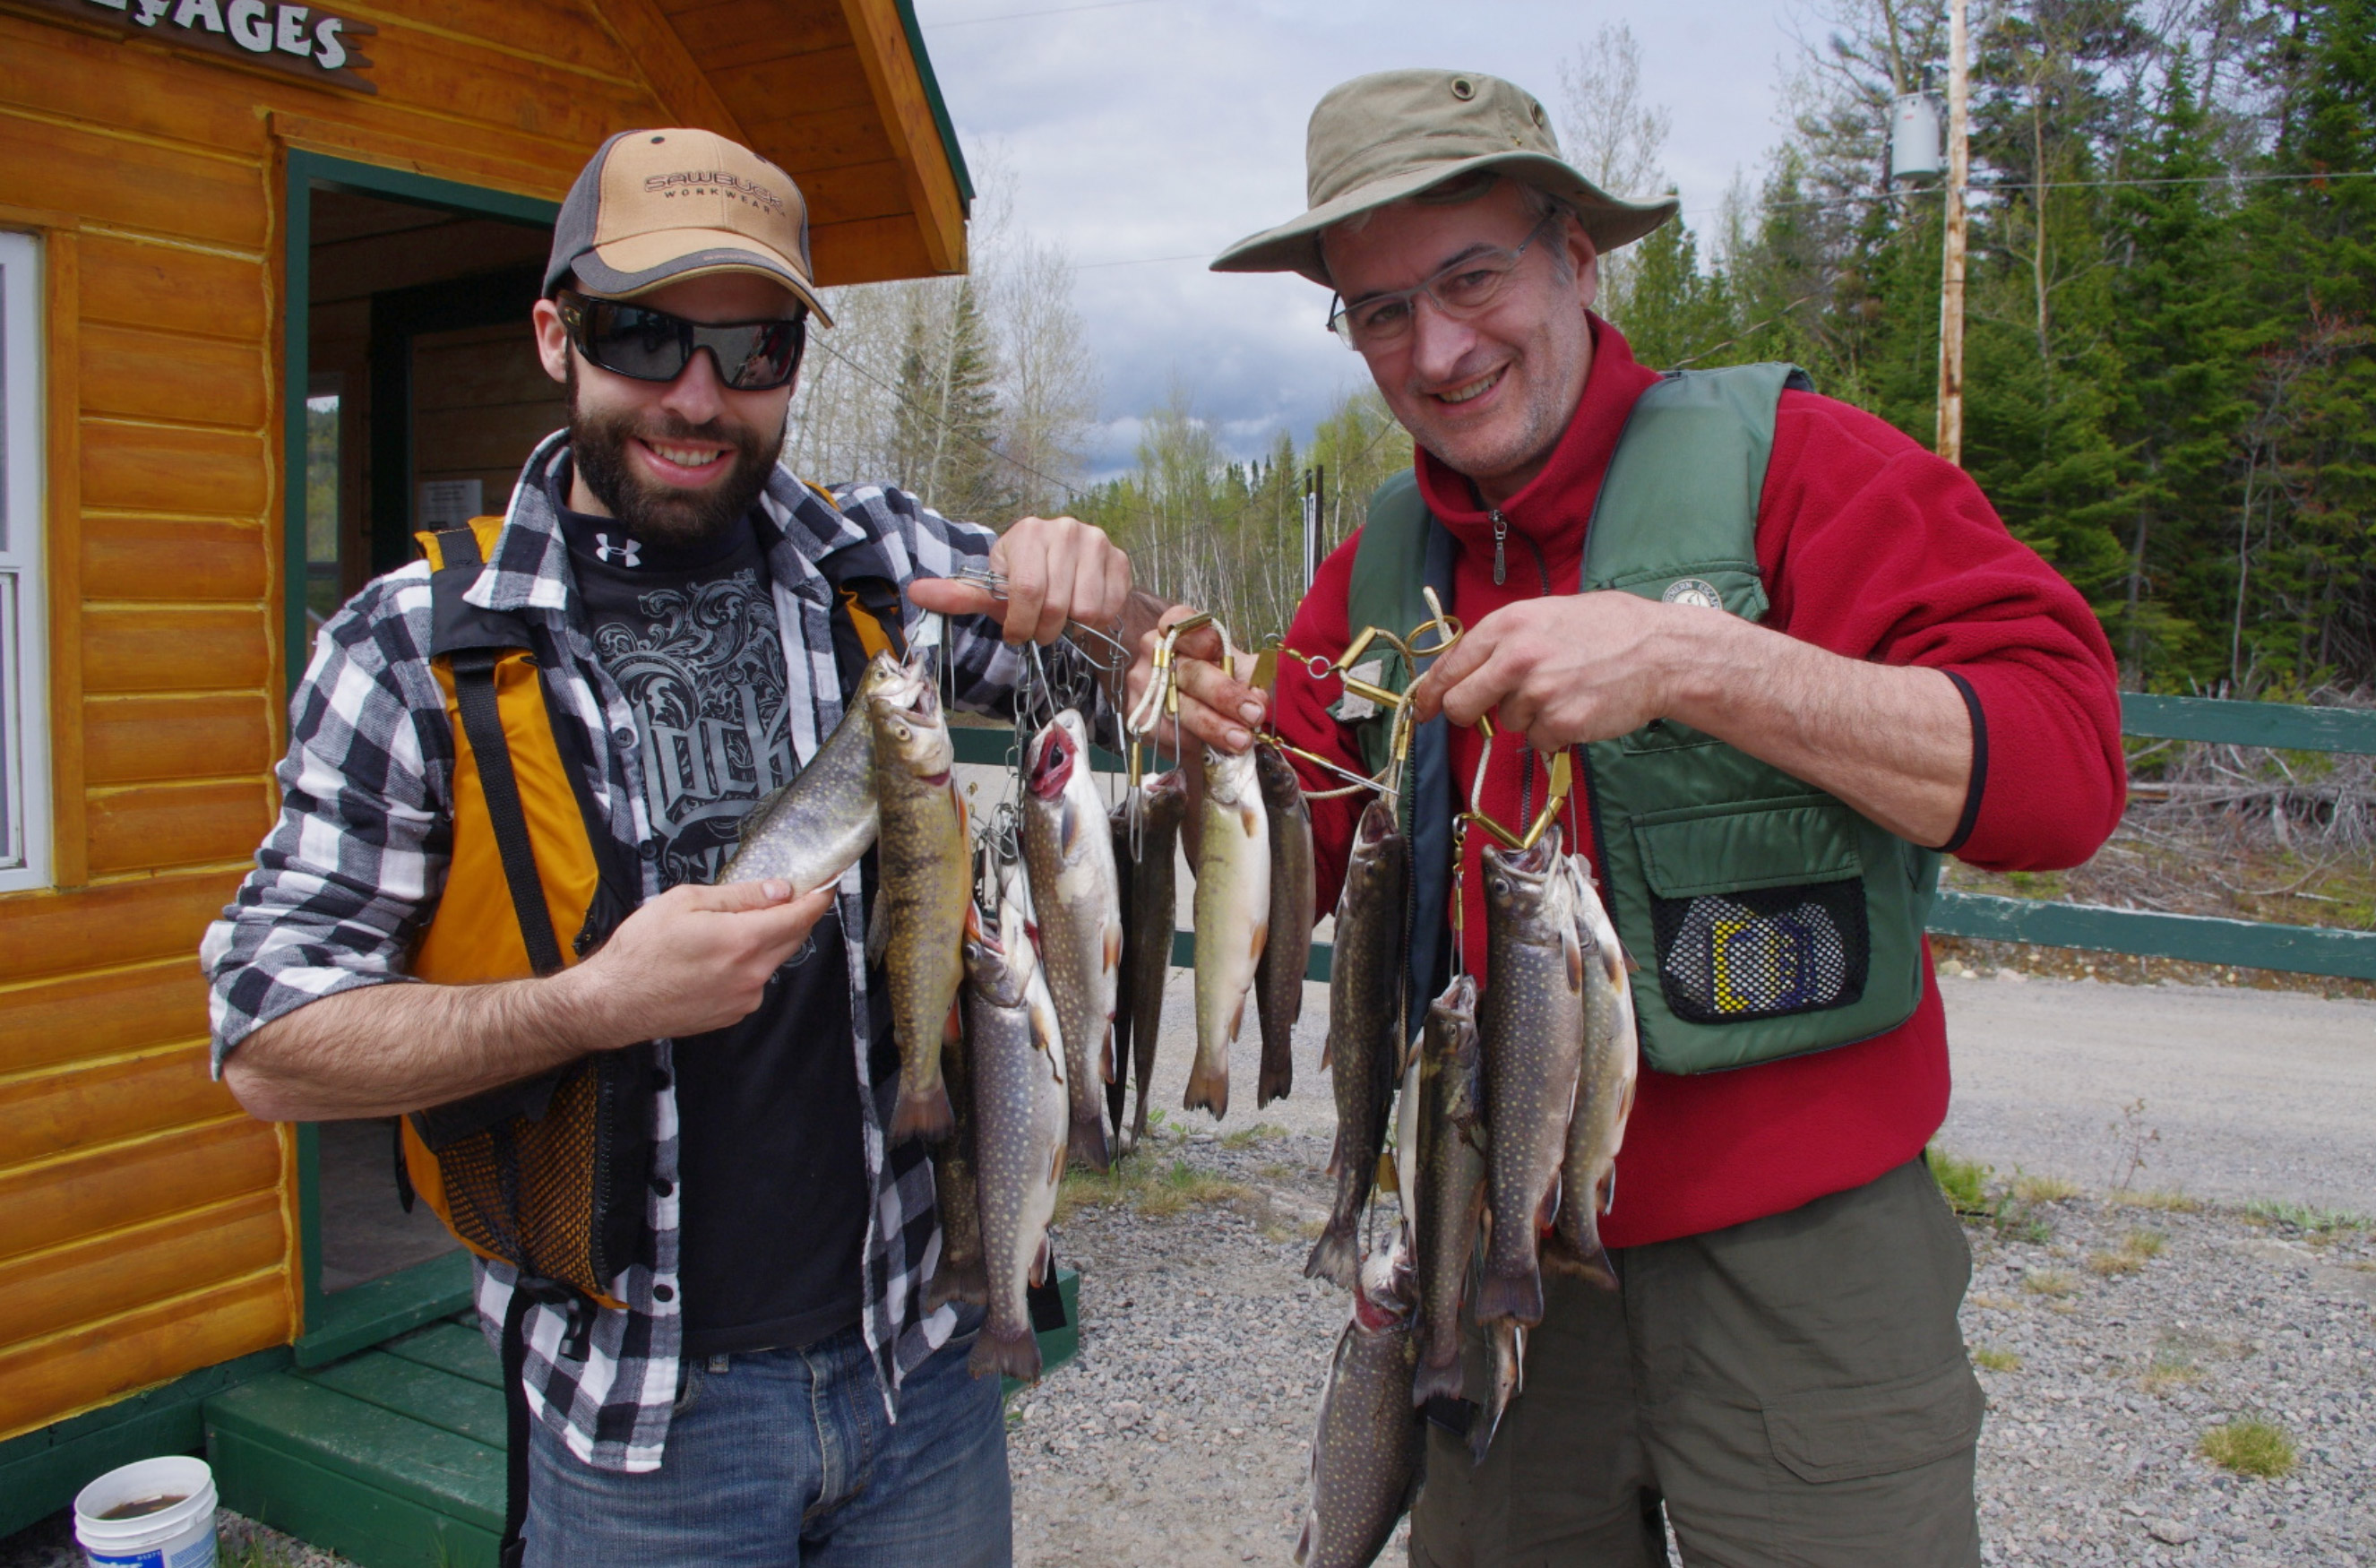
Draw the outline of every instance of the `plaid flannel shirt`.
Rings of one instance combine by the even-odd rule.
[[[199,956],[210,978],[214,1068],[254,1029],[324,995],[406,979],[409,955],[435,909],[449,861],[455,748],[448,717],[429,664],[432,617],[429,567],[418,562],[373,581],[321,629],[305,678],[292,700],[290,752],[279,768],[282,810],[233,902],[208,931]],[[659,1467],[678,1384],[680,1354],[678,1127],[669,1042],[661,1040],[654,1110],[653,1257],[613,1282],[626,1311],[601,1309],[570,1356],[565,1312],[539,1304],[525,1318],[527,1393],[534,1414],[588,1464],[633,1473]],[[898,490],[874,485],[838,487],[831,504],[779,465],[757,505],[782,537],[766,553],[788,673],[787,719],[796,755],[805,764],[844,710],[830,628],[831,595],[821,564],[906,585],[986,557],[995,537],[987,528],[947,520]],[[500,537],[468,600],[526,621],[561,714],[581,731],[582,754],[601,759],[592,790],[620,847],[642,865],[646,897],[660,891],[655,859],[637,853],[651,838],[631,711],[574,612],[574,578],[545,481],[568,450],[565,432],[541,442],[514,492]],[[899,1382],[948,1336],[955,1313],[921,1313],[921,1297],[941,1249],[930,1162],[921,1141],[886,1147],[897,1078],[873,1076],[867,1030],[870,1015],[859,874],[854,867],[839,885],[839,918],[854,1000],[852,1042],[863,1091],[863,1151],[873,1200],[862,1252],[862,1330],[894,1419]],[[986,619],[951,618],[944,654],[957,707],[1008,718],[1021,661]],[[514,1279],[508,1266],[480,1264],[476,1305],[492,1337],[503,1323]],[[943,618],[924,615],[909,629],[912,647],[936,644]]]

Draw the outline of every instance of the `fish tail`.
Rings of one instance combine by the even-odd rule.
[[[1529,1327],[1541,1322],[1544,1311],[1539,1268],[1528,1265],[1516,1273],[1495,1272],[1490,1266],[1480,1282],[1476,1303],[1476,1318],[1482,1324],[1508,1318]]]
[[[1217,1121],[1226,1117],[1230,1087],[1227,1059],[1223,1057],[1218,1063],[1209,1063],[1201,1051],[1192,1067],[1183,1101],[1183,1110],[1207,1109]]]
[[[936,1272],[927,1294],[924,1311],[928,1313],[947,1303],[957,1302],[979,1305],[987,1304],[988,1282],[986,1265],[980,1258],[974,1258],[951,1265],[945,1263]]]
[[[1071,1122],[1068,1144],[1068,1157],[1099,1171],[1109,1170],[1111,1159],[1105,1124],[1093,1109],[1086,1118],[1076,1118]]]
[[[1265,1107],[1273,1100],[1288,1098],[1291,1091],[1292,1075],[1291,1064],[1264,1067],[1258,1081],[1257,1110]]]
[[[1464,1396],[1465,1384],[1455,1340],[1451,1357],[1439,1363],[1430,1356],[1422,1359],[1415,1373],[1412,1396],[1414,1407],[1423,1407],[1432,1398],[1438,1397],[1457,1400]]]
[[[1314,1246],[1304,1268],[1305,1277],[1325,1278],[1347,1289],[1358,1289],[1360,1263],[1358,1245],[1354,1223],[1332,1220]]]
[[[1043,1364],[1037,1339],[1028,1327],[1002,1331],[986,1324],[978,1336],[968,1360],[968,1373],[977,1378],[994,1373],[1013,1377],[1023,1383],[1035,1383],[1040,1375]]]
[[[902,1088],[889,1133],[889,1140],[894,1146],[919,1135],[929,1142],[938,1142],[946,1137],[954,1128],[954,1111],[944,1081],[937,1080],[923,1088]]]
[[[1480,1408],[1474,1413],[1469,1432],[1469,1445],[1473,1466],[1484,1463],[1493,1435],[1498,1427],[1501,1412]]]
[[[1543,1240],[1540,1253],[1541,1266],[1583,1278],[1604,1290],[1616,1290],[1619,1283],[1607,1253],[1588,1221],[1584,1229],[1581,1242],[1569,1233],[1564,1221],[1560,1229]]]

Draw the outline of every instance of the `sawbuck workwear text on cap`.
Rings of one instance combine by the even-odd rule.
[[[624,300],[682,279],[736,271],[764,276],[785,284],[825,327],[832,323],[818,301],[810,264],[805,204],[798,186],[785,171],[731,139],[699,128],[653,128],[619,133],[607,139],[574,183],[558,217],[543,287],[547,295],[572,276],[581,292]]]
[[[1407,68],[1364,76],[1342,84],[1325,95],[1310,118],[1307,139],[1307,211],[1298,219],[1239,241],[1210,264],[1213,271],[1294,271],[1325,285],[1329,281],[1319,244],[1322,231],[1354,216],[1471,173],[1491,171],[1535,186],[1573,204],[1597,249],[1606,252],[1646,235],[1678,211],[1675,199],[1635,201],[1611,196],[1562,160],[1546,112],[1532,96],[1501,78],[1475,72]]]

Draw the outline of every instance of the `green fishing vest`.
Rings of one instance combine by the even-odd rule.
[[[1934,892],[1940,856],[1895,836],[1841,802],[1721,741],[1667,719],[1625,735],[1574,748],[1601,862],[1596,869],[1621,937],[1641,968],[1634,991],[1644,1056],[1652,1068],[1675,1075],[1724,1070],[1835,1047],[1883,1034],[1911,1016],[1925,985],[1920,939]],[[1796,366],[1761,364],[1669,374],[1644,393],[1630,415],[1589,520],[1578,591],[1616,590],[1761,620],[1769,608],[1753,544],[1779,393],[1810,385]],[[1423,585],[1451,605],[1455,540],[1430,515],[1410,472],[1383,485],[1372,501],[1350,578],[1349,625],[1407,631],[1428,619]],[[1412,994],[1415,1018],[1448,976],[1453,789],[1445,722],[1440,717],[1416,731],[1401,802],[1413,868]],[[1387,719],[1356,699],[1340,705],[1373,772],[1385,762]],[[1413,677],[1397,654],[1381,645],[1375,683],[1399,692]]]

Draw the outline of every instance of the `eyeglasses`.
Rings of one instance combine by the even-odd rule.
[[[1368,296],[1354,303],[1336,305],[1328,317],[1328,327],[1351,349],[1359,350],[1392,346],[1409,335],[1418,298],[1425,296],[1451,319],[1467,319],[1486,310],[1497,299],[1528,247],[1557,221],[1557,214],[1546,216],[1515,249],[1487,248],[1459,258],[1417,287]]]
[[[580,295],[565,289],[554,300],[571,341],[589,362],[607,371],[636,380],[668,384],[682,374],[697,350],[707,349],[720,380],[730,388],[744,391],[774,389],[789,384],[797,372],[805,343],[805,313],[790,318],[730,323],[697,323],[643,305]]]

